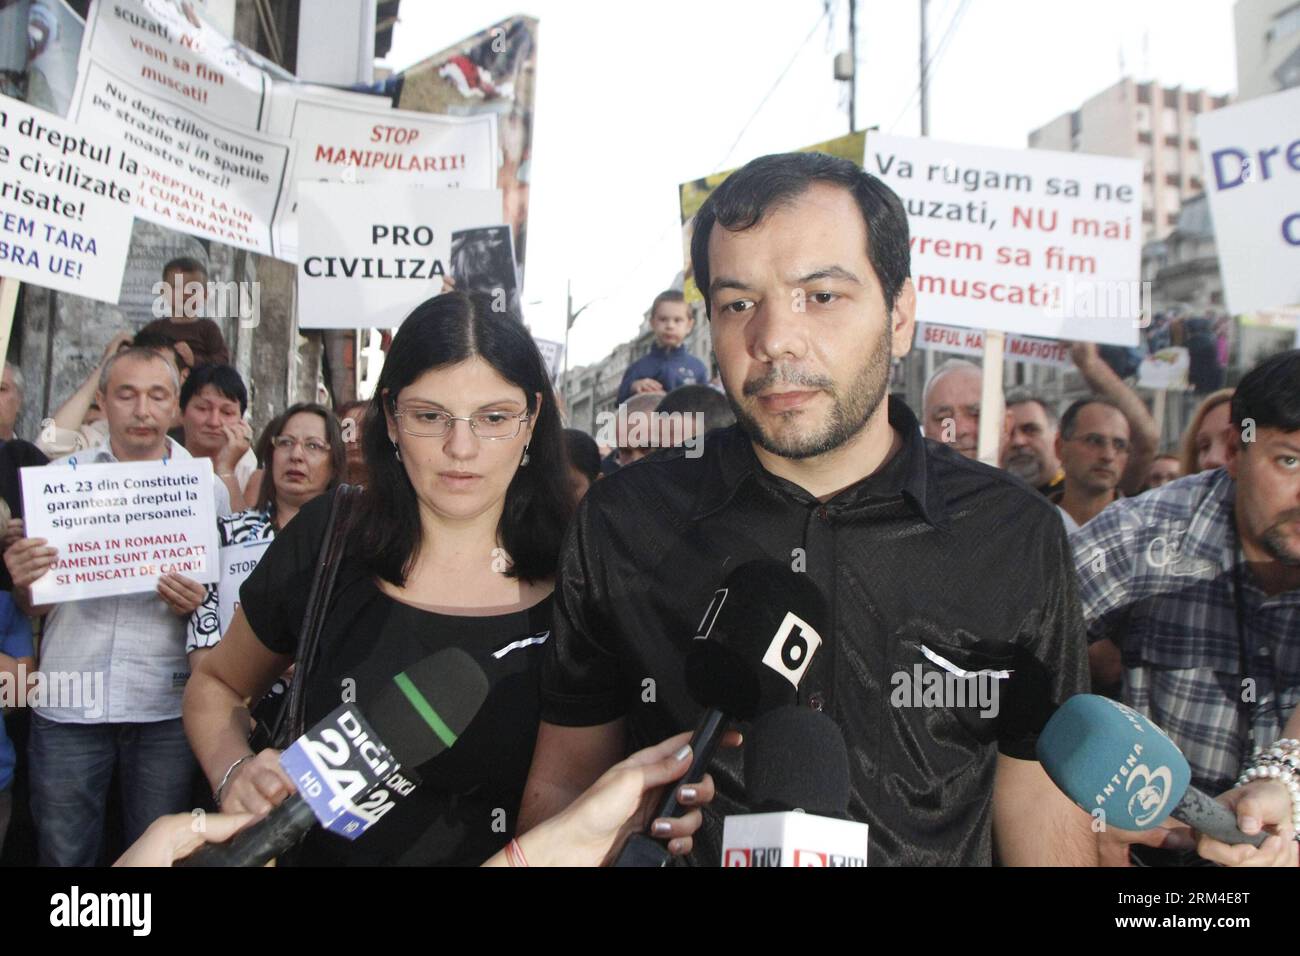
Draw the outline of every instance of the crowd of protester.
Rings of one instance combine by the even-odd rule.
[[[294,790],[268,740],[293,681],[300,680],[309,724],[329,713],[348,681],[362,698],[394,669],[451,643],[490,663],[488,700],[435,787],[422,788],[367,839],[349,844],[317,831],[294,854],[302,864],[481,863],[591,786],[633,749],[669,735],[641,732],[623,701],[629,649],[601,642],[649,616],[609,578],[616,563],[663,575],[675,565],[665,531],[734,508],[756,508],[753,529],[776,513],[814,514],[862,536],[865,521],[898,521],[897,511],[868,509],[898,490],[929,526],[944,528],[987,505],[1026,524],[1023,588],[1053,605],[1041,646],[1053,691],[1106,693],[1149,715],[1187,754],[1196,786],[1217,795],[1242,785],[1254,753],[1300,733],[1300,351],[1278,353],[1203,400],[1176,451],[1160,448],[1156,425],[1141,397],[1091,344],[1070,351],[1090,393],[1065,407],[1029,390],[1007,393],[998,470],[976,463],[982,370],[964,359],[943,363],[925,384],[919,417],[890,398],[879,474],[866,477],[872,495],[835,483],[840,471],[799,471],[836,444],[806,445],[765,402],[781,374],[772,354],[801,349],[758,304],[751,339],[731,326],[713,331],[725,392],[681,346],[692,321],[679,292],[654,299],[652,353],[627,369],[612,434],[566,431],[545,365],[526,330],[470,294],[449,292],[419,305],[396,334],[373,399],[339,407],[293,404],[255,435],[247,420],[248,390],[211,321],[172,317],[111,340],[97,366],[29,443],[13,434],[24,396],[20,372],[6,363],[0,389],[0,474],[4,559],[0,574],[0,669],[104,674],[104,708],[44,707],[9,721],[15,740],[0,733],[0,851],[11,820],[34,829],[9,860],[62,866],[102,864],[143,837],[155,821],[203,802],[224,813],[260,815]],[[30,586],[54,565],[57,549],[25,534],[18,470],[73,458],[85,463],[209,458],[220,546],[270,540],[269,550],[242,587],[231,625],[220,627],[221,586],[166,573],[154,591],[33,606]],[[768,157],[784,167],[730,178],[706,207],[694,272],[708,294],[712,221],[756,241],[815,190],[823,201],[809,216],[847,215],[872,231],[870,267],[882,272],[883,308],[901,339],[911,335],[911,281],[881,256],[898,200],[859,170],[819,158]],[[364,488],[350,506],[337,582],[312,672],[295,674],[295,650],[337,485]],[[1101,838],[1096,860],[1188,863],[1196,856],[1165,832]],[[726,492],[693,487],[683,462],[697,443],[716,448]],[[947,551],[897,558],[922,583],[961,557],[964,540]],[[689,851],[699,812],[655,827],[676,853]],[[989,621],[966,588],[939,603],[959,620]],[[207,278],[200,263],[178,259],[163,271],[168,281]],[[1202,858],[1254,864],[1244,849],[1200,846]],[[767,277],[731,276],[725,296],[753,295]],[[885,851],[888,861],[930,861],[933,849]],[[685,803],[708,804],[712,782],[683,791]],[[1027,859],[1023,844],[998,845],[1004,863]],[[1269,859],[1295,864],[1295,849],[1270,844]],[[844,243],[845,229],[823,228],[813,242]],[[727,225],[728,203],[749,211],[746,224]],[[893,605],[919,618],[923,593]],[[973,843],[962,860],[979,861],[989,850]],[[737,494],[744,475],[755,476],[754,495]],[[1053,560],[1067,565],[1072,580],[1056,580]],[[646,648],[635,667],[661,667]],[[1289,834],[1289,818],[1263,820]],[[775,197],[740,195],[773,187]]]

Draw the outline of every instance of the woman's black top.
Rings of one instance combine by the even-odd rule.
[[[551,596],[525,610],[482,616],[451,615],[406,604],[380,591],[375,578],[354,555],[345,555],[327,609],[314,671],[306,676],[306,727],[310,727],[346,700],[354,700],[362,710],[395,674],[444,648],[457,647],[471,655],[486,673],[491,688],[481,710],[453,747],[415,770],[423,782],[354,842],[316,828],[305,840],[295,862],[301,865],[478,865],[506,844],[514,832],[540,718],[539,679],[543,650],[550,634]],[[318,555],[323,544],[331,496],[323,495],[304,506],[280,533],[240,590],[242,608],[257,638],[274,653],[294,654]]]

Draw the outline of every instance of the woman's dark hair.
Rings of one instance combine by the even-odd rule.
[[[695,281],[704,298],[706,313],[711,318],[709,287],[711,280],[708,252],[710,234],[715,223],[730,231],[744,231],[760,223],[770,209],[788,204],[817,182],[846,188],[854,197],[866,224],[868,258],[882,286],[886,310],[892,310],[896,299],[910,273],[909,225],[901,199],[883,182],[850,161],[820,152],[774,154],[756,158],[728,176],[705,201],[696,215],[691,242],[691,260]]]
[[[192,369],[189,376],[181,388],[179,402],[181,409],[185,409],[193,397],[204,387],[210,385],[228,399],[239,402],[241,415],[247,410],[248,398],[247,389],[238,371],[230,365],[218,364],[203,364]]]
[[[311,413],[321,417],[325,425],[326,439],[330,446],[331,477],[325,492],[331,491],[345,477],[347,468],[346,453],[338,418],[327,408],[315,403],[299,403],[291,406],[269,423],[259,437],[255,451],[259,463],[263,471],[256,507],[261,510],[266,510],[274,505],[276,498],[273,475],[272,459],[273,449],[272,440],[280,435],[289,420],[298,413]]]
[[[598,446],[592,437],[579,429],[568,428],[564,431],[567,452],[570,465],[586,476],[593,483],[600,476],[600,455]]]
[[[380,578],[401,587],[420,548],[422,529],[417,499],[408,477],[389,440],[383,404],[387,394],[391,412],[399,392],[429,371],[453,366],[473,357],[481,358],[503,378],[524,392],[529,413],[534,415],[534,430],[528,444],[529,465],[518,468],[507,490],[497,537],[513,563],[507,575],[530,581],[550,577],[555,572],[560,544],[573,509],[561,423],[546,366],[526,326],[512,313],[494,311],[492,297],[479,293],[451,292],[424,301],[405,319],[393,340],[362,427],[362,441],[370,480],[360,501],[359,512],[352,526],[352,544]]]
[[[1241,379],[1231,399],[1231,422],[1240,430],[1247,419],[1253,420],[1255,428],[1276,428],[1284,432],[1300,431],[1300,349],[1291,349],[1272,356],[1258,364]]]

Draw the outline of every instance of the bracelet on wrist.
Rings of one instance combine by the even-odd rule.
[[[213,793],[213,801],[220,812],[223,793],[225,788],[229,782],[231,777],[235,770],[245,762],[254,758],[256,754],[250,753],[235,760],[225,772],[219,784]]]
[[[1292,808],[1292,827],[1296,840],[1300,840],[1300,740],[1285,738],[1277,741],[1268,748],[1256,748],[1252,756],[1252,765],[1238,777],[1237,787],[1257,780],[1274,779],[1286,787],[1290,796]]]

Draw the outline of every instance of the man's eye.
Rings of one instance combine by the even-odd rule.
[[[1300,464],[1300,457],[1287,455],[1289,456],[1282,456],[1278,459],[1282,464],[1284,468],[1291,469],[1297,468]]]
[[[739,300],[723,305],[723,311],[738,313],[746,311],[751,307],[752,303],[748,300]]]
[[[830,292],[814,292],[811,297],[817,304],[828,304],[839,298],[838,294]]]

